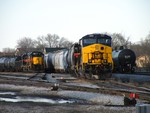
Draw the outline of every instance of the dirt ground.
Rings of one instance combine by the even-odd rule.
[[[74,104],[70,105],[66,104],[62,105],[51,105],[45,104],[29,103],[5,103],[1,102],[0,105],[0,113],[135,113],[135,107],[121,107],[123,106],[117,107],[107,107],[100,105],[72,105]]]
[[[31,102],[8,102],[0,101],[0,113],[135,113],[135,111],[136,111],[134,106],[130,107],[120,106],[106,106],[95,103],[89,103],[85,102],[81,103],[75,103],[55,104]],[[17,92],[20,95],[30,95],[39,96],[43,96],[43,95],[48,97],[49,96],[54,95],[58,92],[56,91],[51,91],[51,88],[50,88],[48,83],[45,83],[33,81],[9,79],[0,78],[0,91],[13,91]]]

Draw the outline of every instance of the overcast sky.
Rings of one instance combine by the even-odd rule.
[[[150,0],[0,0],[0,40],[1,38],[0,45],[0,52],[4,48],[9,47],[14,49],[17,44],[17,40],[24,37],[29,37],[35,39],[39,36],[44,35],[45,37],[48,33],[52,34],[56,34],[60,36],[60,37],[64,37],[71,41],[77,42],[81,37],[87,34],[92,33],[101,33],[105,32],[112,33],[121,33],[127,37],[130,37],[130,42],[135,42],[140,41],[140,39],[147,36],[150,31]]]

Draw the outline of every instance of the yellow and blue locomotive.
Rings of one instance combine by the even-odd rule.
[[[79,40],[79,43],[81,46],[80,64],[78,70],[80,74],[81,72],[83,76],[84,74],[87,78],[91,78],[95,76],[95,75],[100,79],[110,78],[112,73],[113,64],[112,55],[111,41],[111,37],[105,34],[90,34],[83,37]]]

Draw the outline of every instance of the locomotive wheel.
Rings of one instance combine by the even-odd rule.
[[[104,73],[100,75],[99,76],[100,81],[101,80],[105,80],[111,78],[112,77],[112,73]]]
[[[106,76],[106,78],[111,78],[112,77],[112,73],[107,73]]]
[[[78,79],[79,77],[79,75],[76,69],[73,70],[75,71],[72,71],[73,76],[77,77]]]
[[[105,80],[106,78],[107,77],[103,74],[102,74],[100,75],[99,76],[99,80]]]
[[[83,77],[86,78],[85,76],[85,72],[83,71],[82,66],[79,66],[78,75],[79,78]]]
[[[92,79],[92,75],[89,73],[84,73],[85,78],[88,79]]]
[[[85,72],[85,77],[88,79],[94,79],[93,75],[92,70],[88,70],[86,71]]]

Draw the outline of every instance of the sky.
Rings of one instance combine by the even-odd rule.
[[[56,34],[60,36],[60,37],[64,37],[71,41],[76,42],[85,35],[93,33],[106,33],[104,32],[113,33],[122,33],[126,37],[130,37],[130,41],[134,43],[139,41],[147,36],[150,31],[150,0],[0,0],[0,37],[1,41],[0,42],[0,52],[4,48],[15,48],[18,40],[24,37],[28,37],[36,40],[38,36],[45,36],[49,33],[52,34]]]

